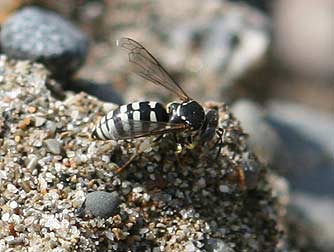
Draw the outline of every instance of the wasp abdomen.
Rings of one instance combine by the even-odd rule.
[[[149,131],[154,130],[157,125],[152,122],[168,122],[169,118],[165,108],[162,104],[156,102],[150,101],[146,101],[144,102],[137,102],[123,105],[112,111],[102,118],[96,127],[93,134],[96,137],[103,140],[111,139],[116,140],[133,138],[133,137]]]

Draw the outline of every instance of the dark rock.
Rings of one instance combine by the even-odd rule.
[[[267,111],[251,101],[241,100],[234,104],[232,109],[240,120],[247,133],[250,133],[249,142],[260,157],[270,163],[280,174],[284,174],[290,183],[292,194],[291,206],[287,215],[290,243],[297,248],[312,249],[304,251],[332,251],[334,247],[333,236],[333,226],[328,220],[332,218],[333,207],[334,177],[333,169],[334,165],[332,157],[333,149],[331,138],[334,134],[333,126],[334,122],[332,115],[305,106],[279,101],[270,102]]]
[[[76,79],[74,80],[70,80],[70,82],[66,84],[66,89],[69,90],[76,92],[79,92],[83,91],[89,94],[98,98],[103,101],[112,103],[120,105],[125,103],[123,97],[117,92],[116,92],[111,83],[105,84],[97,83],[93,81],[89,80],[80,79]]]
[[[252,101],[241,100],[232,105],[232,110],[240,120],[242,126],[250,135],[248,142],[263,161],[270,163],[280,173],[286,175],[291,184],[292,188],[313,193],[327,194],[332,194],[334,180],[332,168],[334,167],[333,160],[330,158],[333,150],[329,139],[334,133],[333,129],[334,121],[329,114],[324,113],[299,105],[280,102],[271,102],[267,111]]]
[[[267,13],[271,11],[272,0],[229,0],[232,2],[244,2],[258,9]]]
[[[0,37],[0,41],[3,52],[10,57],[20,59],[26,59],[40,62],[46,65],[48,69],[58,77],[65,77],[77,70],[83,63],[86,57],[88,50],[88,40],[86,36],[69,22],[65,20],[60,16],[55,13],[35,7],[26,7],[9,17],[3,25]]]
[[[113,215],[115,212],[119,204],[119,196],[116,192],[110,193],[101,191],[98,191],[94,192],[88,193],[83,208],[86,213],[89,213],[96,217],[102,217],[107,218]]]
[[[269,107],[267,120],[271,127],[275,129],[285,148],[280,148],[272,162],[279,171],[285,173],[291,183],[291,188],[309,192],[313,194],[326,195],[333,195],[333,186],[334,182],[333,169],[334,165],[333,158],[333,143],[334,127],[333,129],[334,122],[332,114],[324,113],[308,107],[300,105],[276,101],[270,103]]]

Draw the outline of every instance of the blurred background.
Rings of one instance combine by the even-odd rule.
[[[140,42],[151,51],[192,97],[201,102],[214,101],[227,103],[241,122],[244,129],[250,135],[249,144],[256,152],[260,159],[285,178],[290,188],[288,219],[291,229],[289,235],[293,245],[301,251],[334,251],[334,163],[333,159],[334,147],[334,26],[334,2],[330,0],[282,0],[278,1],[264,0],[209,0],[205,1],[185,0],[103,0],[60,0],[56,1],[38,0],[0,0],[0,25],[5,31],[6,22],[18,11],[26,6],[35,5],[54,12],[75,25],[89,39],[89,49],[85,63],[74,73],[58,79],[64,89],[76,92],[83,90],[108,102],[124,103],[147,99],[168,102],[174,99],[169,93],[130,73],[130,67],[126,55],[116,47],[115,41],[122,36],[130,37]],[[2,53],[7,54],[4,35],[2,41]]]

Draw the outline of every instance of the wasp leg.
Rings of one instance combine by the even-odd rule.
[[[221,152],[223,145],[223,129],[219,128],[217,131],[218,139],[213,148],[217,147],[218,146],[219,146],[215,159],[216,160],[218,159],[219,155]]]
[[[194,144],[192,136],[188,136],[187,139],[187,143],[185,145],[186,148],[191,150],[195,148],[196,146],[196,144]]]
[[[176,153],[178,154],[182,152],[182,148],[183,149],[181,144],[179,143],[176,133],[174,133],[173,136],[176,146]]]
[[[115,171],[116,174],[120,174],[120,173],[124,172],[124,171],[131,163],[139,154],[140,153],[134,153],[127,161],[127,162],[120,167]]]
[[[115,173],[118,174],[122,173],[133,161],[136,157],[140,155],[142,153],[139,150],[139,145],[136,146],[136,150],[135,152],[122,166],[117,169],[116,169]]]
[[[162,134],[160,135],[152,141],[155,143],[159,141],[160,140],[161,140],[164,135],[165,134]]]
[[[178,143],[178,141],[176,133],[173,133],[173,137],[175,141],[175,143]]]
[[[218,138],[213,146],[213,147],[210,148],[210,150],[211,150],[217,147],[218,145],[218,143],[222,142],[222,140],[223,134],[222,129],[217,129],[215,132],[216,135],[217,133],[218,137]]]

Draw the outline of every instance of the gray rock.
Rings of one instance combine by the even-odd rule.
[[[333,153],[334,120],[332,114],[321,112],[305,106],[289,103],[277,101],[272,101],[269,105],[267,121],[276,131],[285,147],[280,148],[273,160],[275,167],[286,174],[290,182],[293,189],[305,191],[322,195],[328,195],[333,196],[334,188],[334,179],[333,166],[334,168]]]
[[[35,126],[38,127],[42,126],[46,121],[46,118],[42,117],[40,117],[36,116],[35,119]]]
[[[46,139],[44,142],[48,150],[52,153],[56,155],[59,155],[61,152],[61,146],[58,140],[54,139]]]
[[[290,103],[274,101],[270,103],[267,112],[254,102],[246,100],[240,100],[233,105],[231,109],[241,122],[241,125],[250,136],[248,142],[252,147],[261,160],[269,163],[281,173],[285,174],[290,182],[293,188],[314,193],[327,194],[332,194],[334,181],[333,171],[334,163],[331,158],[333,151],[333,147],[331,139],[334,134],[334,128],[330,126],[334,124],[334,120],[330,114],[323,113],[306,107]]]
[[[312,141],[322,147],[324,151],[328,154],[332,154],[334,150],[333,142],[334,130],[334,118],[333,113],[328,113],[316,110],[316,109],[309,107],[292,103],[289,103],[276,100],[270,102],[268,108],[269,118],[274,120],[279,121],[288,125],[292,128],[299,131],[303,135],[307,137]],[[270,122],[275,126],[275,122],[274,124],[271,120]]]
[[[289,210],[290,216],[294,217],[299,222],[303,221],[304,224],[311,234],[314,238],[314,242],[316,246],[318,246],[321,251],[334,251],[334,227],[332,222],[333,216],[334,202],[333,197],[314,195],[308,193],[300,192],[293,192],[291,198],[291,202],[292,206]]]
[[[19,59],[26,59],[40,62],[46,65],[51,72],[60,77],[64,77],[76,71],[83,63],[86,57],[88,50],[88,40],[85,35],[70,23],[55,13],[35,7],[27,7],[10,16],[3,25],[0,37],[1,46],[4,53],[11,57]]]
[[[333,226],[329,221],[332,217],[333,213],[334,177],[333,169],[334,165],[332,157],[333,153],[334,120],[331,114],[322,112],[300,105],[279,101],[271,101],[266,111],[252,101],[242,100],[234,104],[232,109],[240,120],[244,129],[250,134],[249,142],[259,155],[263,158],[267,159],[280,174],[284,173],[290,183],[292,191],[292,197],[291,204],[296,208],[303,212],[303,219],[299,214],[294,219],[295,223],[291,224],[292,232],[299,232],[305,225],[310,232],[309,236],[314,236],[314,241],[309,241],[323,250],[320,251],[332,251],[334,247]],[[288,215],[296,215],[296,213],[289,210]],[[295,237],[297,242],[301,242],[302,238]],[[300,227],[299,231],[294,229]]]
[[[233,104],[231,108],[232,111],[241,122],[242,127],[250,136],[248,142],[262,161],[269,163],[272,162],[281,145],[279,137],[276,132],[266,121],[266,113],[264,109],[254,102],[246,99],[242,99]]]
[[[118,193],[114,192],[110,193],[101,191],[95,191],[97,192],[92,192],[88,194],[87,195],[86,200],[83,207],[84,212],[89,213],[96,217],[102,217],[107,218],[111,216],[115,213],[120,202],[119,196]]]

